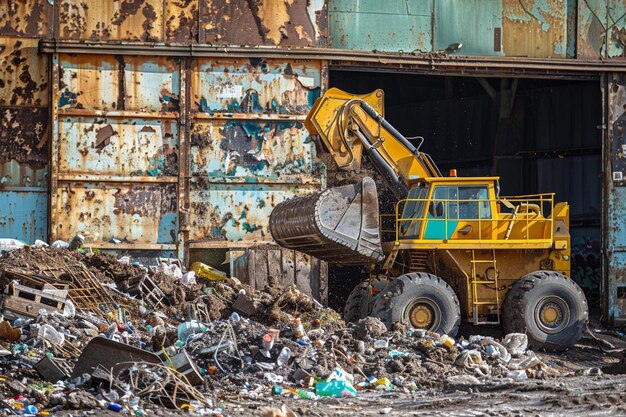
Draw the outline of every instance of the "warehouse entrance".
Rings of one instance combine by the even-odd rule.
[[[330,71],[330,85],[352,93],[365,93],[381,87],[385,92],[386,119],[407,137],[422,136],[424,140],[421,150],[430,154],[445,175],[454,168],[460,176],[475,176],[496,175],[501,177],[500,183],[502,195],[516,195],[555,192],[557,201],[567,201],[570,205],[570,227],[572,239],[572,276],[585,292],[591,306],[599,306],[601,271],[601,218],[602,208],[601,151],[602,131],[597,128],[602,125],[601,94],[598,80],[515,78],[490,78],[426,75],[334,69]],[[329,303],[338,309],[359,279],[358,271],[330,266],[329,275],[346,279],[329,279]],[[381,201],[381,211],[390,208],[386,201]],[[329,187],[334,179],[329,174]]]

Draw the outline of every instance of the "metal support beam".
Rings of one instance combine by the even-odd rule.
[[[554,59],[550,58],[461,56],[435,53],[392,53],[323,48],[245,47],[241,46],[225,47],[202,45],[126,42],[117,43],[61,40],[40,40],[39,50],[44,53],[126,55],[197,57],[244,57],[320,60],[327,60],[332,67],[350,68],[367,67],[425,73],[432,73],[440,75],[464,75],[527,77],[556,78],[584,76],[597,79],[598,73],[615,72],[622,72],[626,70],[626,61],[612,60]]]

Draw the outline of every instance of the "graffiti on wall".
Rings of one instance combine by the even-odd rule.
[[[572,236],[572,248],[571,277],[583,290],[588,296],[595,295],[599,295],[601,278],[601,239],[582,236]]]

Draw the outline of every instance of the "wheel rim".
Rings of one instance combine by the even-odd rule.
[[[434,300],[424,297],[415,299],[406,307],[404,315],[404,321],[409,323],[412,327],[429,330],[433,330],[438,328],[441,322],[442,313],[440,308]]]
[[[569,325],[571,315],[569,305],[561,298],[557,296],[549,296],[540,300],[535,307],[535,321],[538,327],[544,332],[552,334],[560,332]]]

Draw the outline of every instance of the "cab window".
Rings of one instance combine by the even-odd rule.
[[[429,208],[429,217],[434,218],[446,218],[450,220],[458,220],[491,219],[492,216],[488,190],[488,186],[436,186],[433,192],[433,196],[431,204]]]

